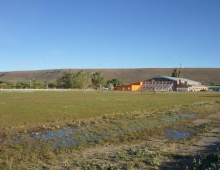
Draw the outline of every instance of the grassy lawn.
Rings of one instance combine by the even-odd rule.
[[[169,92],[171,93],[162,92],[155,95],[151,93],[146,92],[142,94],[139,92],[104,92],[94,91],[92,92],[61,91],[57,92],[0,92],[0,128],[9,127],[39,124],[44,124],[48,122],[53,122],[57,123],[95,118],[106,115],[125,113],[144,112],[148,112],[160,109],[168,109],[178,105],[188,104],[196,102],[206,102],[220,99],[220,94],[216,93],[199,92],[195,93],[187,93]]]
[[[37,91],[33,92],[21,91],[0,91],[0,143],[0,169],[86,169],[93,169],[99,167],[105,167],[102,169],[109,169],[119,167],[124,167],[121,169],[134,169],[140,167],[157,167],[161,166],[162,162],[171,158],[170,153],[162,153],[163,147],[161,147],[154,152],[154,147],[144,144],[143,146],[143,141],[150,141],[153,139],[158,139],[165,140],[165,129],[184,130],[189,130],[195,134],[192,139],[184,140],[183,145],[191,145],[190,140],[197,140],[198,134],[215,127],[216,129],[219,124],[218,119],[214,117],[215,123],[210,123],[201,130],[202,125],[197,127],[191,123],[194,119],[205,119],[208,115],[219,112],[220,93],[206,92],[158,92],[154,94],[151,92],[145,92],[141,94],[140,92],[94,91]],[[63,128],[60,124],[67,124],[71,127],[80,129],[67,134],[64,138],[68,138],[69,135],[83,140],[93,134],[94,136],[108,134],[108,138],[74,147],[55,148],[48,143],[43,139],[32,141],[26,141],[18,143],[10,142],[17,136],[27,137],[28,135],[39,134],[46,129],[50,132],[51,128],[41,128],[44,127],[50,127],[51,124],[59,128],[51,129],[56,131]],[[165,121],[182,113],[196,113],[196,116],[188,118],[182,118],[173,122]],[[83,128],[75,126],[74,122],[84,122]],[[110,154],[102,150],[107,146],[110,147]],[[20,129],[19,133],[15,133],[14,129]],[[42,127],[36,130],[33,130],[36,127]],[[27,132],[30,127],[33,131]],[[126,146],[130,149],[122,148]],[[182,142],[175,141],[177,144]],[[93,149],[93,153],[89,154]],[[130,161],[130,164],[125,163]]]

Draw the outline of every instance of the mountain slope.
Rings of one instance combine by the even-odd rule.
[[[130,84],[131,83],[145,80],[153,77],[158,75],[171,76],[172,72],[173,72],[174,68],[138,68],[136,69],[61,69],[47,70],[25,71],[0,72],[0,81],[9,81],[11,82],[36,80],[38,81],[51,82],[56,81],[57,77],[59,77],[65,71],[71,71],[76,72],[80,70],[82,70],[90,72],[96,72],[101,71],[106,79],[107,80],[114,78],[120,79],[122,81],[126,84]],[[182,77],[190,79],[201,82],[203,84],[209,84],[210,82],[219,83],[220,83],[220,68],[178,68],[181,72]]]

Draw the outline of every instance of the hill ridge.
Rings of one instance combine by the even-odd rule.
[[[42,70],[20,71],[14,71],[0,72],[0,81],[7,81],[11,82],[26,81],[34,80],[47,82],[51,82],[56,81],[56,79],[60,76],[61,76],[64,71],[71,71],[76,72],[80,70],[82,70],[90,72],[97,72],[101,71],[103,74],[106,80],[108,80],[114,78],[120,79],[122,81],[126,84],[128,84],[149,79],[155,76],[161,75],[166,76],[171,76],[172,73],[175,68],[120,68],[115,69],[105,68],[99,69],[93,68],[95,69],[54,69]],[[185,78],[201,82],[203,84],[207,84],[207,85],[213,82],[217,84],[220,83],[220,68],[177,68],[181,73],[182,77]]]

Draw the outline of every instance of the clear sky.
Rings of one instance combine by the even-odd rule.
[[[182,67],[209,67],[216,68],[220,67],[220,0],[0,0],[0,71],[37,70],[49,69],[80,68],[171,68],[180,67],[180,62]]]

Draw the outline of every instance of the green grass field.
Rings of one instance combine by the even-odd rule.
[[[150,167],[157,168],[161,166],[163,160],[167,160],[171,158],[174,153],[158,153],[162,148],[155,152],[153,147],[142,143],[154,139],[165,139],[165,129],[184,130],[189,130],[193,132],[194,136],[187,140],[183,140],[183,145],[189,145],[198,138],[197,133],[203,133],[207,130],[218,127],[220,119],[215,118],[215,123],[207,123],[198,127],[189,123],[195,119],[205,119],[208,115],[219,112],[220,93],[215,92],[158,92],[154,94],[151,92],[127,92],[105,91],[16,91],[0,91],[0,169],[58,169],[116,169],[134,169]],[[79,127],[75,125],[83,125],[84,129],[66,134],[65,139],[70,135],[80,139],[81,135],[88,136],[92,134],[96,135],[111,134],[108,138],[89,143],[85,143],[76,147],[71,147],[55,148],[44,140],[26,141],[16,143],[11,141],[17,137],[28,137],[28,135],[38,134],[51,130],[56,131],[63,128],[72,127]],[[166,120],[182,113],[196,113],[195,117],[185,119],[183,118],[173,122],[166,122]],[[107,152],[102,151],[106,146],[110,146],[111,151],[109,157],[106,156]],[[123,149],[128,145],[130,149]],[[91,154],[92,149],[97,149]],[[45,144],[40,147],[39,144]]]
[[[220,94],[216,93],[201,92],[193,93],[187,93],[169,92],[171,93],[162,92],[155,95],[151,93],[145,92],[142,94],[139,92],[109,92],[91,91],[93,92],[86,91],[82,92],[70,91],[65,91],[47,92],[43,91],[35,92],[10,92],[0,92],[0,128],[29,125],[44,124],[50,122],[57,123],[89,119],[93,119],[102,116],[114,114],[122,114],[124,113],[131,114],[135,112],[149,112],[160,109],[168,109],[178,105],[188,104],[196,102],[206,102],[220,99]]]

